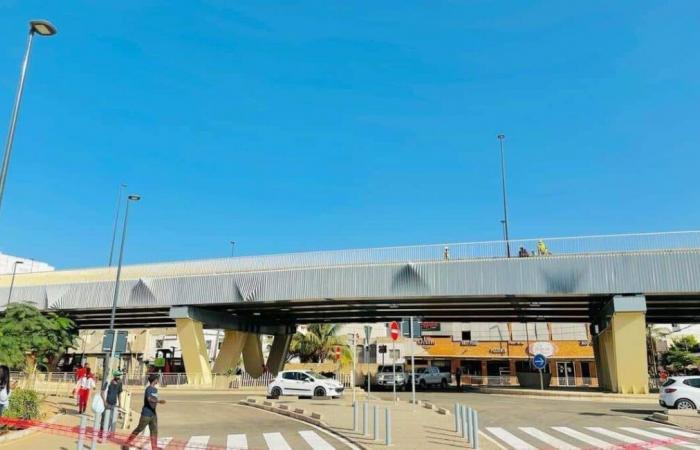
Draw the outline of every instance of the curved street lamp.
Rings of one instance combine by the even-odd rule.
[[[11,117],[9,130],[7,139],[1,168],[0,169],[0,206],[2,202],[10,160],[16,125],[18,118],[29,60],[33,38],[35,34],[46,37],[52,36],[57,33],[57,29],[49,22],[45,20],[33,20],[28,24],[30,25],[26,47],[23,62],[21,67],[20,78]]]

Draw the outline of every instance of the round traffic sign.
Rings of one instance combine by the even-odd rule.
[[[541,354],[536,354],[533,359],[533,363],[535,367],[535,368],[540,369],[540,370],[545,368],[547,361],[545,356]]]
[[[392,321],[390,325],[390,332],[392,340],[396,341],[398,339],[399,333],[399,325],[396,321]]]

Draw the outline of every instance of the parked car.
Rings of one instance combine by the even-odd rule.
[[[697,406],[700,405],[700,376],[672,376],[665,381],[659,391],[659,404],[664,407],[671,409],[697,409]]]
[[[283,395],[329,397],[339,397],[342,395],[344,388],[343,384],[338,381],[326,377],[318,373],[312,371],[298,370],[281,371],[275,379],[270,382],[268,386],[268,396],[276,398]]]
[[[399,365],[395,366],[396,376],[394,380],[394,368],[390,365],[386,366],[380,366],[376,376],[376,384],[381,387],[392,387],[395,383],[398,389],[404,389],[405,387],[407,377],[403,370],[403,366]]]
[[[429,367],[418,369],[416,371],[416,379],[415,384],[422,389],[424,389],[430,386],[440,386],[444,389],[446,389],[450,383],[452,377],[451,373],[442,371],[437,367],[429,366]],[[411,384],[411,378],[409,374],[407,384]]]

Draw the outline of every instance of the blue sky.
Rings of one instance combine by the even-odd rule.
[[[123,181],[144,199],[132,209],[126,263],[228,256],[232,238],[239,254],[500,239],[501,202],[497,133],[506,133],[511,229],[514,238],[689,229],[699,229],[698,187],[700,110],[698,2],[416,1],[357,2],[337,1],[70,2],[0,1],[0,132],[4,141],[25,41],[27,20],[47,17],[60,29],[56,38],[36,40],[0,222],[0,251],[45,260],[59,267],[105,265],[108,256],[117,186]]]

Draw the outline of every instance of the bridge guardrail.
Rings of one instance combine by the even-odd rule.
[[[659,251],[700,249],[700,231],[679,231],[673,232],[647,233],[518,239],[461,243],[451,243],[360,249],[351,249],[270,255],[245,256],[199,261],[189,261],[132,266],[128,268],[136,270],[143,276],[156,276],[163,272],[186,274],[287,269],[309,267],[354,265],[411,262],[435,262],[447,260],[465,260],[491,258],[517,257],[522,256],[537,257]]]

